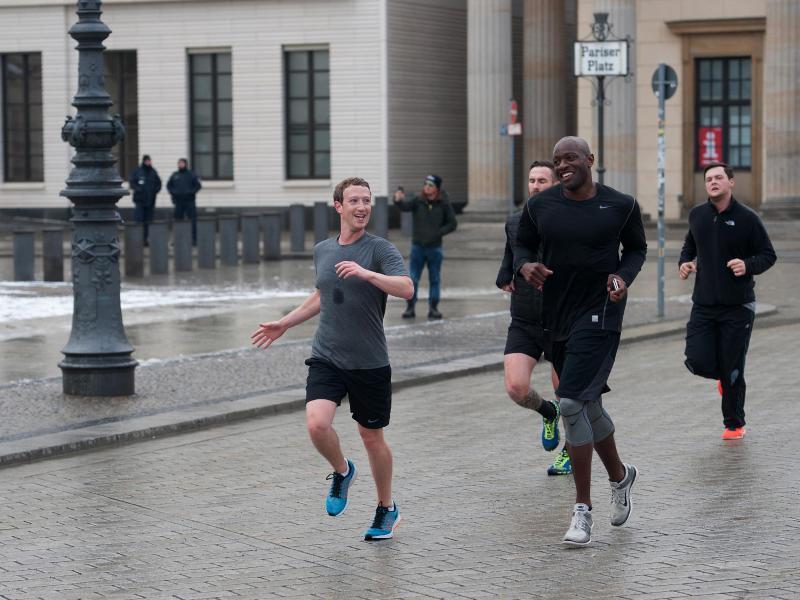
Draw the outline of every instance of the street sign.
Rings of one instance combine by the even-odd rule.
[[[574,76],[623,76],[628,75],[628,43],[625,39],[616,41],[578,41],[574,43]]]
[[[508,124],[506,129],[507,135],[512,136],[518,136],[522,134],[522,124],[517,122],[513,122]]]
[[[663,83],[665,84],[665,100],[671,98],[677,89],[678,83],[677,75],[674,69],[668,65],[664,64],[664,79]],[[659,96],[659,91],[661,82],[659,78],[660,66],[654,72],[651,81],[652,90],[658,99]]]

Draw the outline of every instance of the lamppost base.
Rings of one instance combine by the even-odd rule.
[[[110,363],[93,364],[85,359],[76,359],[71,357],[61,361],[58,365],[62,370],[63,393],[69,395],[98,397],[129,396],[135,394],[135,384],[134,371],[139,362],[129,357]]]

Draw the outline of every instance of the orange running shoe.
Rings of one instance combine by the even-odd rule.
[[[740,427],[735,429],[724,429],[722,436],[722,440],[731,440],[742,439],[745,435],[746,432],[745,427]]]
[[[720,396],[723,396],[723,390],[721,382],[721,380],[717,380],[717,390]]]

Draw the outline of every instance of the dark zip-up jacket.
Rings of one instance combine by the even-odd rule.
[[[443,236],[455,230],[457,226],[455,214],[446,191],[440,190],[440,200],[431,202],[422,196],[413,195],[395,203],[401,211],[413,213],[413,228],[412,243],[425,247],[436,247],[441,246]]]
[[[199,179],[194,172],[187,168],[178,170],[173,173],[168,181],[167,188],[172,197],[173,204],[181,202],[188,202],[195,201],[196,197],[196,193],[202,189],[202,185]]]
[[[152,166],[148,167],[143,163],[133,171],[130,176],[129,181],[130,188],[133,192],[133,203],[145,206],[153,206],[156,202],[156,198],[162,187],[162,182],[156,170]]]
[[[496,284],[499,289],[510,283],[513,278],[515,288],[511,295],[510,310],[512,318],[517,319],[536,325],[541,325],[542,296],[541,292],[526,282],[522,276],[514,272],[514,247],[516,243],[519,224],[522,212],[520,211],[509,216],[505,225],[506,241],[504,254],[496,280]]]
[[[776,261],[776,254],[762,221],[754,211],[732,198],[729,207],[719,214],[711,201],[693,208],[689,214],[689,227],[680,256],[679,265],[697,259],[697,269],[692,299],[694,303],[705,306],[722,305],[730,306],[746,304],[755,301],[753,276],[766,272]],[[727,264],[730,260],[739,258],[745,262],[746,274],[737,278]]]
[[[646,259],[647,245],[639,206],[635,199],[604,185],[596,184],[596,196],[579,202],[565,197],[560,183],[529,199],[522,213],[515,252],[515,273],[527,262],[534,262],[541,247],[542,263],[553,272],[545,281],[543,289],[542,323],[553,342],[567,339],[572,332],[583,329],[598,329],[621,332],[626,299],[615,303],[610,301],[607,286],[609,274],[617,274],[630,287]]]

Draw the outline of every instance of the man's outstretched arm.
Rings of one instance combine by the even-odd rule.
[[[251,343],[257,347],[262,349],[266,349],[289,329],[319,314],[320,310],[320,290],[317,288],[302,304],[280,319],[276,321],[259,324],[259,328],[251,334]]]

